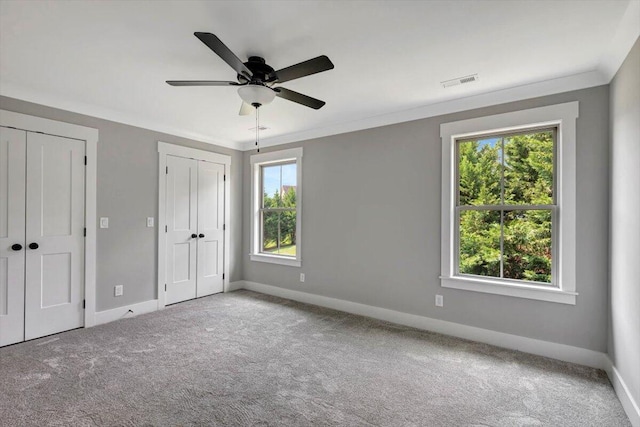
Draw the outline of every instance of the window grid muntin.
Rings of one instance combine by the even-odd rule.
[[[454,159],[455,196],[454,219],[453,271],[455,276],[472,277],[487,280],[497,280],[505,283],[538,285],[559,288],[557,265],[557,257],[559,253],[558,228],[560,214],[557,202],[557,176],[558,126],[541,126],[539,127],[524,127],[513,131],[484,133],[469,135],[455,140],[454,148],[455,152]],[[553,176],[552,191],[552,204],[528,205],[504,204],[504,163],[505,159],[504,148],[504,139],[514,136],[545,132],[552,132],[552,172]],[[551,283],[519,279],[503,278],[504,254],[504,212],[516,210],[551,210]],[[501,149],[501,205],[460,205],[460,176],[459,172],[460,158],[460,152],[459,148],[461,143],[483,140],[497,137],[500,141]],[[460,213],[464,210],[491,210],[500,212],[500,277],[484,276],[460,272]]]

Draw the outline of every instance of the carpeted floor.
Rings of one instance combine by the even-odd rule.
[[[92,328],[76,330],[0,349],[0,425],[5,426],[215,426],[268,426],[534,426],[630,426],[604,372],[580,366],[431,333],[353,315],[245,291],[239,291],[182,303],[161,311]]]

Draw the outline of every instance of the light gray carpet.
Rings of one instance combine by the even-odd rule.
[[[161,311],[88,329],[81,329],[0,349],[0,423],[4,426],[143,426],[238,425],[311,426],[320,425],[363,426],[630,426],[629,422],[604,372],[597,370],[463,340],[241,290],[182,303]]]

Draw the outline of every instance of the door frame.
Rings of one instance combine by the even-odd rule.
[[[157,289],[158,309],[163,309],[165,305],[166,263],[166,235],[165,231],[166,221],[165,211],[166,203],[166,173],[162,173],[167,168],[167,155],[171,155],[181,157],[221,164],[225,165],[225,174],[224,187],[225,191],[224,202],[224,220],[225,228],[224,232],[223,269],[224,276],[223,283],[223,292],[229,292],[230,244],[230,178],[231,156],[182,146],[158,141],[159,162],[158,177],[158,225],[157,229],[158,235],[158,278]]]
[[[99,138],[99,130],[83,126],[43,118],[0,109],[0,125],[11,128],[32,132],[37,132],[72,139],[80,140],[85,142],[85,154],[87,158],[87,163],[85,169],[85,224],[86,230],[84,263],[84,298],[85,302],[84,319],[84,327],[90,327],[95,325],[96,302],[96,231],[97,199],[97,145]]]

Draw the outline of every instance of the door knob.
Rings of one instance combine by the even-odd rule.
[[[204,234],[200,233],[198,237],[200,238],[204,238],[206,236]]]
[[[31,243],[27,246],[29,246],[29,248],[34,250],[39,248],[39,245],[38,244],[34,242],[35,243]]]
[[[20,244],[13,244],[11,247],[11,249],[15,251],[19,251],[22,250],[22,245]]]
[[[194,233],[195,234],[191,234],[191,238],[197,238],[198,236]]]

